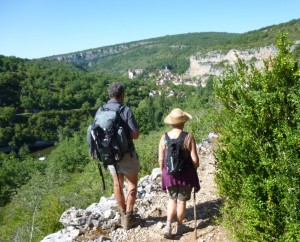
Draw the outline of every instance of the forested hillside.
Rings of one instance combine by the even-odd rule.
[[[156,87],[154,83],[148,82],[141,80],[129,80],[125,78],[104,74],[100,74],[88,73],[79,69],[71,64],[66,64],[54,61],[36,61],[24,60],[12,57],[8,57],[0,56],[0,103],[1,115],[0,119],[1,123],[0,130],[0,148],[10,150],[10,149],[17,150],[24,145],[33,146],[39,141],[58,141],[59,137],[68,137],[75,131],[80,130],[93,115],[98,107],[102,104],[107,101],[107,87],[110,81],[118,80],[124,83],[127,89],[126,98],[126,104],[131,107],[137,114],[142,133],[146,133],[161,126],[161,120],[163,113],[176,103],[184,101],[187,95],[193,94],[194,98],[200,101],[207,98],[203,93],[204,88],[187,87],[177,86],[171,84],[167,87]],[[150,99],[149,93],[153,90],[162,94]],[[176,98],[166,98],[170,90],[176,93]],[[205,89],[210,89],[210,85]]]
[[[232,49],[240,49],[257,48],[274,44],[276,37],[279,32],[287,32],[292,40],[300,40],[300,20],[298,19],[289,22],[276,25],[269,26],[241,34],[213,32],[192,33],[168,36],[115,45],[92,49],[56,56],[48,57],[47,59],[74,63],[80,66],[90,72],[95,72],[114,73],[120,75],[127,76],[128,69],[135,68],[145,69],[145,73],[150,73],[158,69],[164,68],[166,66],[175,73],[183,73],[188,69],[190,56],[199,53],[205,54],[210,51],[216,50],[224,53]],[[297,54],[299,55],[300,51],[298,49]]]

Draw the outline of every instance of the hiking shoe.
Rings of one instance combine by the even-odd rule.
[[[190,231],[191,231],[190,227],[183,224],[179,224],[181,225],[177,225],[177,228],[176,235],[181,235]]]
[[[132,228],[139,224],[140,224],[141,220],[140,218],[132,213],[128,213],[130,214],[125,214],[123,219],[121,218],[122,225],[125,230],[131,229]]]
[[[125,221],[125,213],[124,212],[120,212],[121,218],[121,226],[124,227]]]
[[[172,239],[172,228],[173,227],[169,226],[166,225],[163,232],[164,238],[170,239],[171,237]]]

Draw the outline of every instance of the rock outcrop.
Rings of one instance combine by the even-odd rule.
[[[46,57],[46,59],[53,60],[75,63],[79,65],[91,65],[93,61],[97,61],[97,60],[118,54],[120,54],[130,49],[131,49],[151,43],[151,41],[137,41],[139,42],[134,42],[121,44],[112,46],[110,46],[82,51],[71,53],[61,55]]]
[[[233,66],[237,60],[237,56],[243,60],[247,63],[252,63],[261,71],[264,67],[264,61],[271,57],[275,56],[277,52],[276,48],[272,45],[255,49],[241,50],[233,49],[226,53],[222,53],[219,51],[212,51],[205,54],[199,53],[190,57],[190,66],[183,76],[184,79],[193,78],[200,80],[205,83],[206,80],[211,76],[220,76],[223,72],[226,65],[230,65]]]
[[[264,63],[267,59],[276,55],[277,51],[274,45],[244,50],[232,49],[226,53],[222,53],[219,51],[212,51],[204,54],[200,53],[190,56],[190,64],[188,70],[182,75],[178,75],[171,73],[171,71],[167,69],[163,70],[160,70],[160,74],[155,81],[156,85],[163,85],[170,81],[175,85],[179,85],[206,86],[207,81],[210,77],[215,76],[221,76],[227,66],[234,66],[237,61],[238,57],[244,61],[245,63],[252,64],[259,70],[262,70],[264,67]]]

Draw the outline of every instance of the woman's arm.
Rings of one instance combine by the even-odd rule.
[[[192,134],[190,134],[190,153],[194,167],[196,168],[199,167],[199,158],[197,153],[196,144],[195,140]]]
[[[164,138],[165,135],[162,135],[162,136],[159,143],[159,147],[158,160],[161,171],[162,171],[163,167],[164,151],[165,151]]]

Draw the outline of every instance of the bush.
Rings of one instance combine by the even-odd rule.
[[[300,81],[299,83],[300,72],[297,63],[293,60],[290,51],[290,43],[286,34],[280,33],[277,40],[278,55],[266,61],[264,70],[260,71],[253,66],[248,66],[239,58],[235,68],[229,68],[224,76],[214,83],[216,95],[223,105],[219,119],[220,147],[216,153],[218,171],[216,178],[220,194],[226,198],[223,209],[224,221],[233,231],[238,240],[243,241],[300,241],[300,235],[300,173],[299,150],[300,138],[299,127]]]

